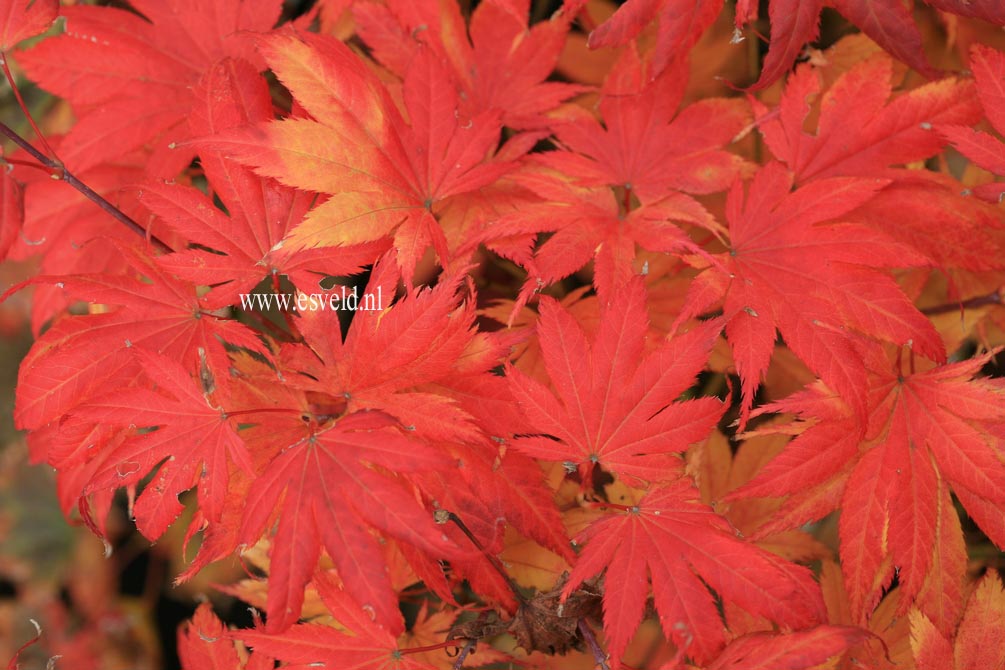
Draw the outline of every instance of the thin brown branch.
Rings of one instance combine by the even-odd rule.
[[[999,305],[1003,303],[1003,298],[1002,294],[1005,287],[1001,287],[988,294],[972,298],[962,301],[942,304],[920,309],[921,313],[929,316],[950,313],[958,310],[962,313],[965,309],[971,309],[986,306]]]
[[[467,640],[467,642],[458,655],[452,667],[452,670],[461,670],[461,669],[466,658],[474,649],[477,644],[477,640],[472,640]]]
[[[498,557],[488,552],[478,539],[474,535],[457,515],[452,512],[448,512],[448,519],[456,525],[489,562],[492,566],[505,581],[516,599],[522,605],[526,605],[527,601],[505,569]]]
[[[607,655],[600,646],[596,638],[592,629],[584,618],[580,618],[577,625],[579,630],[590,649],[594,657],[596,663],[596,667],[600,670],[611,670],[607,660]]]
[[[149,232],[142,226],[84,183],[63,166],[62,163],[47,156],[36,148],[7,125],[0,122],[0,134],[4,135],[45,167],[49,169],[54,177],[64,181],[94,203],[113,218],[127,226],[131,230],[145,239],[149,240],[154,247],[163,252],[168,252],[172,251],[171,247]]]

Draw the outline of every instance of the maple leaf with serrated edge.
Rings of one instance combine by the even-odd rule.
[[[546,114],[568,98],[587,89],[580,85],[546,80],[555,68],[573,17],[565,9],[528,27],[529,2],[525,0],[490,0],[476,5],[466,26],[458,4],[433,1],[391,0],[384,4],[370,2],[354,4],[353,10],[357,31],[379,62],[400,77],[404,77],[411,61],[422,48],[431,48],[448,64],[461,92],[460,109],[463,116],[473,116],[493,109],[502,111],[502,124],[515,129],[539,128],[548,124]]]
[[[444,267],[452,258],[435,212],[443,200],[489,185],[514,167],[511,163],[490,160],[502,130],[498,111],[484,112],[465,120],[458,117],[458,95],[446,69],[429,49],[420,51],[412,61],[404,79],[402,95],[409,120],[407,124],[385,86],[357,54],[339,41],[324,36],[288,31],[273,34],[262,40],[260,48],[273,71],[311,118],[291,118],[224,135],[207,144],[256,168],[258,173],[294,187],[327,194],[329,199],[309,212],[305,220],[290,232],[284,243],[293,250],[370,242],[392,237],[404,279],[410,283],[417,263],[431,244]]]
[[[458,304],[458,289],[464,275],[443,276],[433,289],[414,289],[392,305],[397,276],[393,257],[384,257],[375,267],[361,300],[371,295],[374,308],[357,310],[343,342],[337,311],[318,310],[300,313],[299,328],[304,337],[304,345],[287,345],[279,352],[283,368],[299,374],[287,376],[292,387],[326,394],[346,405],[348,410],[371,409],[383,411],[423,438],[467,441],[480,439],[481,435],[470,414],[453,398],[430,385],[458,373],[456,366],[458,359],[475,336],[473,303]]]
[[[715,22],[724,5],[723,0],[628,0],[610,18],[590,33],[587,45],[592,49],[622,45],[635,38],[651,20],[659,16],[659,25],[653,57],[654,74],[658,74],[679,61],[698,41],[704,31]]]
[[[280,16],[282,0],[192,0],[182,10],[173,3],[160,0],[130,0],[135,13],[122,8],[79,5],[60,8],[66,23],[66,32],[18,54],[18,60],[35,83],[70,102],[79,119],[63,142],[76,158],[67,166],[78,173],[143,147],[149,152],[146,168],[148,174],[170,179],[191,162],[192,153],[171,146],[190,137],[185,121],[193,107],[192,88],[206,68],[221,57],[238,57],[257,62],[252,34],[271,29]]]
[[[780,79],[791,67],[806,45],[818,38],[820,14],[826,4],[831,6],[889,53],[924,75],[932,78],[938,74],[929,64],[922,47],[922,38],[909,8],[898,0],[771,0],[768,9],[771,26],[771,39],[759,78],[750,90],[760,90]],[[624,44],[638,35],[651,20],[660,17],[653,60],[656,73],[682,58],[717,17],[723,6],[722,0],[702,0],[696,3],[685,0],[628,0],[612,17],[591,33],[589,43],[592,48]],[[957,15],[981,19],[1000,25],[1005,24],[1005,8],[995,0],[924,0],[931,6]],[[735,18],[737,30],[758,17],[757,3],[750,0],[739,0]]]
[[[59,11],[59,0],[0,0],[0,52],[6,52],[23,40],[37,35],[48,29],[55,19]]]
[[[803,431],[751,481],[726,498],[790,496],[772,519],[757,532],[758,536],[820,518],[839,506],[842,511],[839,523],[842,565],[853,617],[863,624],[898,570],[902,614],[924,589],[933,569],[942,571],[934,585],[951,596],[958,593],[965,565],[959,536],[945,537],[943,514],[953,514],[949,487],[971,517],[999,547],[1005,546],[1005,524],[1001,522],[1005,499],[1005,467],[998,452],[999,430],[1005,418],[1005,390],[994,380],[973,378],[991,355],[905,375],[877,349],[868,356],[868,422],[864,437],[857,427],[861,420],[850,416],[815,389],[765,407],[766,411],[796,412],[803,420],[794,427]],[[939,612],[941,593],[917,603],[942,628],[953,623]],[[957,559],[941,551],[946,545],[956,547]]]
[[[892,92],[893,63],[886,55],[878,54],[842,73],[820,98],[820,112],[814,134],[805,130],[811,100],[821,93],[821,74],[808,64],[800,66],[788,80],[778,107],[772,113],[756,99],[752,101],[759,129],[773,155],[789,167],[798,183],[829,177],[887,176],[886,168],[926,159],[937,154],[946,142],[934,129],[935,124],[972,123],[979,119],[980,111],[973,83],[949,77],[914,89],[890,100]]]
[[[175,358],[194,371],[204,364],[221,387],[229,378],[229,360],[224,343],[265,354],[262,343],[251,329],[237,322],[220,318],[204,310],[193,285],[171,277],[140,249],[112,239],[112,244],[131,266],[132,274],[115,275],[103,274],[36,277],[28,282],[55,285],[77,299],[119,308],[112,312],[77,316],[59,321],[39,339],[20,367],[15,414],[16,423],[23,429],[36,429],[59,418],[74,407],[95,396],[127,385],[139,375],[140,367],[129,350],[134,345]]]
[[[184,624],[178,629],[177,648],[182,667],[188,670],[272,670],[275,665],[274,660],[261,653],[253,654],[243,663],[234,643],[222,621],[213,613],[212,606],[205,602],[197,607],[192,619]]]
[[[745,635],[732,641],[712,663],[706,666],[707,670],[810,670],[854,647],[869,638],[871,634],[864,629],[847,626],[821,625],[809,630],[782,634],[768,633],[756,633]],[[667,664],[660,670],[677,670],[680,666],[676,664]]]
[[[424,473],[415,477],[425,495],[435,501],[440,509],[454,512],[485,550],[472,558],[456,559],[450,563],[455,575],[467,580],[473,589],[494,602],[496,606],[514,615],[520,605],[513,592],[512,585],[486,557],[506,551],[506,523],[572,565],[574,557],[561,515],[555,504],[555,493],[544,481],[544,473],[538,462],[504,443],[487,440],[481,444],[469,443],[452,451],[458,462],[457,471]],[[458,528],[450,524],[445,527],[445,532],[463,546],[471,541]]]
[[[175,275],[201,285],[213,285],[203,301],[212,308],[238,303],[239,295],[247,293],[271,273],[288,275],[295,285],[314,290],[323,277],[355,274],[378,257],[387,247],[376,243],[346,247],[302,251],[292,254],[280,244],[288,231],[302,220],[316,196],[287,187],[269,178],[258,177],[248,168],[223,157],[216,150],[200,150],[200,163],[211,193],[207,195],[194,187],[168,183],[145,183],[139,192],[139,201],[160,218],[151,228],[164,224],[197,246],[158,258],[160,264]],[[203,137],[274,118],[267,81],[245,60],[223,59],[206,71],[196,88],[189,126],[193,135]],[[214,206],[211,196],[218,196],[227,213]]]
[[[933,128],[933,124],[974,122],[980,114],[972,83],[949,78],[913,89],[889,101],[894,64],[884,55],[876,55],[843,72],[821,97],[820,71],[805,64],[789,78],[778,107],[770,111],[758,101],[752,100],[763,138],[773,154],[794,172],[797,184],[820,178],[873,176],[893,181],[855,213],[857,222],[881,231],[929,257],[940,268],[990,269],[999,265],[1000,253],[990,242],[987,230],[998,226],[996,213],[961,195],[964,186],[952,178],[927,171],[890,168],[926,159],[941,151],[945,141]],[[819,117],[811,134],[805,127],[812,113],[810,101],[819,99]]]
[[[945,359],[944,345],[934,327],[915,307],[892,278],[878,271],[883,268],[928,264],[925,258],[884,234],[856,224],[831,223],[872,198],[888,181],[848,177],[814,180],[791,193],[792,175],[779,163],[770,163],[757,173],[744,200],[742,183],[735,184],[726,202],[731,250],[718,256],[721,266],[704,270],[688,289],[691,299],[678,321],[703,313],[721,302],[727,322],[725,330],[741,380],[743,422],[752,408],[755,390],[768,367],[778,330],[788,347],[847,402],[858,416],[865,416],[865,366],[854,346],[855,336],[847,332],[849,328],[873,338],[912,345],[915,351],[937,362]]]
[[[702,205],[684,193],[673,193],[662,199],[624,212],[611,188],[578,186],[573,179],[534,160],[511,179],[535,193],[542,202],[530,203],[486,226],[478,239],[487,244],[518,237],[532,238],[543,233],[553,233],[531,255],[527,246],[510,259],[527,269],[528,277],[513,308],[514,315],[541,288],[573,274],[595,259],[594,282],[599,295],[606,297],[632,277],[638,246],[653,252],[706,255],[677,222],[687,223],[715,230],[718,225]],[[499,254],[508,255],[506,246],[492,246]]]
[[[1005,54],[988,47],[975,44],[970,51],[970,67],[974,74],[979,99],[985,115],[993,128],[1001,135],[1005,135]],[[979,167],[999,175],[1005,175],[1005,143],[988,133],[950,122],[937,127],[938,131],[959,151]],[[980,197],[995,203],[1000,202],[1005,194],[1005,184],[993,182],[972,187],[973,192]]]
[[[598,106],[603,126],[592,116],[580,115],[571,121],[553,121],[555,138],[567,151],[544,153],[542,157],[546,164],[585,185],[617,186],[626,190],[625,200],[634,195],[644,204],[655,202],[675,193],[705,194],[726,190],[749,164],[739,156],[724,149],[750,121],[749,107],[742,99],[708,98],[678,109],[688,79],[675,72],[666,72],[650,82],[645,79],[643,65],[634,50],[628,50],[609,75]]]
[[[314,579],[319,594],[335,619],[344,629],[340,630],[330,626],[315,623],[297,624],[285,631],[271,632],[269,628],[231,631],[230,637],[242,641],[253,648],[256,654],[267,654],[296,667],[309,667],[319,665],[332,668],[351,668],[355,670],[438,670],[434,666],[413,655],[402,653],[397,638],[404,626],[399,614],[393,625],[383,625],[378,617],[376,621],[352,603],[350,592],[343,591],[328,573],[319,572]]]
[[[512,446],[533,457],[565,463],[568,469],[578,468],[582,482],[590,482],[596,465],[634,480],[660,481],[677,476],[683,464],[678,455],[693,443],[707,437],[723,413],[723,403],[714,397],[675,402],[693,383],[722,327],[714,319],[659,345],[650,353],[644,353],[648,320],[645,307],[646,293],[642,279],[637,277],[603,304],[599,331],[591,344],[574,318],[553,299],[542,297],[537,332],[553,391],[513,366],[506,368],[511,390],[537,435],[517,437]]]
[[[911,646],[918,670],[941,670],[945,668],[958,668],[962,670],[997,669],[1005,667],[1005,594],[1000,577],[993,570],[989,570],[980,580],[968,599],[965,611],[952,639],[941,632],[925,615],[921,610],[913,609],[910,614],[911,632]]]
[[[372,613],[378,623],[391,627],[398,616],[398,598],[391,585],[373,528],[414,545],[438,557],[449,557],[457,551],[405,485],[402,476],[415,471],[452,468],[453,461],[426,444],[404,437],[394,420],[381,412],[355,412],[336,421],[334,425],[277,452],[247,496],[239,536],[242,542],[254,544],[278,512],[278,527],[272,540],[266,630],[273,634],[285,630],[299,618],[305,587],[315,570],[323,546],[332,559],[352,599]],[[372,466],[388,469],[383,475]]]
[[[108,425],[131,426],[147,430],[132,435],[112,449],[105,449],[100,456],[102,462],[84,488],[84,495],[100,490],[136,485],[153,471],[157,471],[141,493],[132,509],[138,529],[150,540],[157,540],[184,509],[177,496],[190,488],[197,487],[199,506],[204,518],[212,524],[220,519],[227,500],[230,463],[252,474],[253,468],[247,449],[224,410],[211,404],[208,391],[198,389],[190,373],[177,363],[161,355],[136,350],[145,376],[156,382],[157,390],[134,388],[119,390],[91,399],[72,410],[72,418]]]
[[[562,594],[567,598],[580,583],[606,569],[604,584],[604,627],[609,643],[610,657],[617,663],[642,619],[649,590],[647,572],[651,579],[653,599],[664,632],[676,645],[685,647],[684,653],[701,663],[709,663],[725,645],[724,626],[709,587],[722,599],[787,627],[800,629],[819,623],[826,617],[819,588],[808,569],[787,562],[739,538],[729,522],[700,501],[700,495],[689,478],[681,479],[651,488],[637,504],[592,523],[576,540],[587,543]]]

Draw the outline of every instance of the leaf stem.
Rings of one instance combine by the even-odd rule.
[[[52,172],[47,168],[34,162],[23,160],[10,158],[5,156],[1,160],[5,163],[9,164],[43,171],[50,174]]]
[[[448,519],[454,523],[466,536],[482,554],[505,581],[509,587],[515,598],[522,605],[526,605],[527,601],[506,571],[498,557],[488,552],[478,539],[474,535],[457,515],[452,512],[448,512]]]
[[[985,295],[979,296],[962,301],[942,304],[920,309],[920,313],[931,316],[948,313],[959,310],[962,316],[963,311],[968,308],[975,308],[994,305],[1001,305],[1003,302],[1003,292],[1005,292],[1005,287],[999,287],[999,288]]]
[[[290,408],[255,408],[232,411],[226,411],[225,413],[228,418],[263,413],[281,413],[302,415],[308,413],[303,410]]]
[[[639,507],[635,506],[608,502],[592,502],[588,504],[589,507],[603,509],[613,509],[626,512],[637,512]]]
[[[21,95],[7,61],[6,53],[0,52],[0,65],[13,93],[17,103],[27,120],[35,135],[41,143],[48,155],[56,158],[56,153],[48,143],[45,137],[36,124]]]
[[[477,644],[477,640],[472,639],[467,641],[467,642],[457,657],[451,669],[452,670],[461,670],[461,669],[466,658],[475,648]]]
[[[94,203],[108,214],[151,243],[155,247],[162,252],[172,252],[171,247],[149,232],[133,219],[120,210],[72,174],[60,161],[52,159],[41,152],[7,125],[0,121],[0,134],[4,135],[45,167],[51,171],[53,177],[64,181]]]
[[[457,640],[449,639],[443,642],[426,646],[401,649],[397,650],[400,654],[404,655],[428,652],[442,649],[446,649],[450,647],[459,647]]]
[[[610,670],[610,666],[607,662],[607,655],[599,645],[592,629],[584,618],[579,618],[577,625],[579,630],[590,649],[594,657],[596,663],[595,667],[601,670]]]

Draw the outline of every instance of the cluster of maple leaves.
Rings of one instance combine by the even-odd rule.
[[[38,259],[31,321],[38,339],[20,368],[15,417],[36,460],[56,468],[61,505],[102,536],[118,490],[125,488],[136,527],[152,542],[182,522],[195,554],[182,578],[239,554],[255,576],[229,589],[265,613],[252,629],[227,629],[204,604],[178,636],[185,667],[457,668],[514,661],[502,639],[523,665],[545,668],[1003,668],[1005,593],[993,573],[972,582],[960,514],[1005,550],[1005,384],[980,373],[996,351],[963,356],[967,341],[1000,342],[1005,274],[1005,143],[1005,53],[980,44],[965,54],[971,77],[932,67],[911,12],[901,0],[834,0],[828,3],[865,34],[795,65],[816,32],[824,0],[771,0],[767,55],[746,94],[686,100],[689,53],[727,8],[723,0],[627,0],[607,21],[595,18],[604,3],[567,0],[548,18],[529,25],[530,0],[482,0],[467,14],[452,0],[321,0],[306,14],[279,26],[281,0],[130,0],[128,9],[40,0],[0,0],[0,45],[36,84],[69,103],[76,122],[9,156],[1,176],[0,256]],[[396,298],[374,311],[248,311],[240,296],[256,291],[322,293],[355,282],[363,292]],[[1005,5],[995,0],[925,0],[947,26],[1005,24]],[[610,63],[599,85],[554,76],[561,57],[586,34]],[[804,530],[838,510],[837,555]],[[757,17],[757,1],[729,3],[738,38]],[[418,594],[423,606],[407,625],[400,605]],[[58,14],[56,34],[17,51],[15,45],[50,28]]]

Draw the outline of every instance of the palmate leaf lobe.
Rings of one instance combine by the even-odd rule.
[[[317,289],[322,277],[355,274],[381,254],[388,245],[376,243],[357,245],[350,248],[292,251],[281,243],[288,232],[302,221],[316,195],[281,185],[273,179],[261,177],[210,148],[201,149],[199,140],[194,140],[203,172],[208,182],[209,194],[204,194],[196,188],[175,183],[152,182],[144,184],[138,192],[139,201],[159,218],[153,229],[165,225],[194,245],[157,259],[160,265],[180,278],[213,288],[202,300],[213,308],[239,303],[239,295],[249,293],[263,278],[273,273],[287,275],[294,284],[308,291]],[[211,137],[231,129],[273,119],[272,103],[267,82],[247,60],[221,59],[204,73],[193,93],[193,111],[187,123],[194,137]],[[226,213],[215,207],[211,196],[218,197]]]
[[[919,609],[913,609],[910,614],[911,632],[911,647],[919,670],[933,670],[951,667],[967,670],[976,670],[980,668],[1005,668],[1005,595],[1000,576],[989,570],[979,581],[970,596],[958,627],[953,635],[942,633]]]
[[[604,621],[612,660],[617,662],[641,620],[651,581],[653,598],[664,633],[690,657],[707,664],[725,644],[724,628],[709,587],[722,598],[748,611],[797,630],[822,622],[826,616],[819,588],[808,569],[787,562],[739,538],[728,522],[700,501],[700,494],[687,476],[672,482],[655,486],[634,506],[594,521],[576,540],[587,543],[562,594],[568,596],[583,580],[606,570],[604,582]]]
[[[574,318],[552,299],[542,298],[538,333],[552,390],[515,367],[507,368],[511,391],[538,435],[516,438],[513,447],[533,457],[563,462],[569,469],[578,469],[583,482],[591,481],[593,469],[598,466],[633,480],[658,481],[675,478],[683,465],[678,455],[693,443],[707,437],[721,416],[723,405],[716,397],[675,402],[705,365],[708,353],[721,328],[714,319],[645,353],[645,341],[648,324],[645,302],[646,294],[642,278],[635,278],[602,306],[600,330],[591,344]]]
[[[1005,82],[1005,54],[982,45],[973,45],[970,56],[970,66],[974,73],[978,96],[987,119],[999,135],[1005,135]],[[978,166],[998,175],[1005,175],[1005,143],[990,134],[955,123],[938,126],[938,130],[958,150]],[[993,182],[976,186],[973,190],[980,197],[993,202],[1000,202],[1005,189],[1000,183]]]
[[[868,427],[864,436],[854,430],[857,420],[841,413],[821,414],[818,392],[807,392],[771,408],[799,413],[806,421],[797,437],[750,482],[728,497],[789,495],[788,500],[758,534],[794,527],[841,507],[842,513],[839,524],[842,565],[853,617],[863,624],[898,570],[902,613],[914,602],[943,631],[951,630],[956,610],[950,603],[959,597],[966,556],[950,494],[950,488],[967,512],[998,547],[1005,545],[1001,515],[1005,500],[1005,468],[997,449],[999,431],[1005,416],[1001,385],[990,379],[974,378],[987,356],[908,374],[902,373],[876,351],[869,362]],[[887,530],[882,534],[871,532],[877,526]]]
[[[821,625],[808,630],[783,634],[761,633],[748,634],[732,641],[710,665],[706,666],[708,670],[808,670],[819,667],[830,659],[868,639],[870,635],[866,630],[849,626]]]
[[[818,119],[813,133],[805,128],[811,109],[810,103],[821,93],[821,73],[809,64],[800,65],[788,79],[775,117],[760,101],[753,101],[755,113],[762,121],[758,127],[773,155],[789,167],[798,183],[829,177],[887,176],[884,169],[925,159],[937,153],[946,143],[934,129],[939,124],[975,122],[980,113],[973,83],[950,76],[893,97],[893,61],[883,54],[878,54],[857,64],[839,77],[820,97]]]
[[[192,158],[191,152],[173,148],[170,144],[190,138],[185,119],[193,109],[192,86],[209,66],[222,57],[236,57],[257,62],[252,34],[271,29],[279,17],[282,3],[278,0],[188,0],[180,5],[159,0],[136,0],[130,4],[137,13],[121,8],[83,5],[61,7],[60,13],[68,24],[66,32],[18,54],[18,59],[34,80],[49,91],[71,102],[80,118],[65,140],[66,148],[78,157],[69,167],[79,172],[118,158],[139,147],[148,147],[147,173],[162,178],[173,178]]]
[[[518,129],[538,129],[550,123],[547,115],[562,102],[586,88],[575,84],[546,80],[554,69],[573,18],[569,0],[548,20],[528,26],[529,2],[522,0],[489,0],[476,5],[466,26],[459,4],[430,0],[390,0],[385,3],[356,3],[352,10],[358,33],[370,48],[376,60],[403,79],[411,61],[424,49],[432,49],[449,68],[461,92],[459,103],[462,116],[469,117],[491,110],[501,110],[503,126]]]
[[[100,490],[135,485],[160,464],[153,478],[142,491],[132,510],[139,530],[151,540],[156,540],[179,515],[183,507],[177,496],[182,492],[197,486],[200,510],[209,523],[219,522],[228,499],[229,467],[233,464],[251,474],[253,467],[247,449],[225,412],[211,403],[208,392],[199,388],[189,372],[175,361],[157,354],[136,350],[146,377],[156,381],[158,391],[140,388],[120,389],[94,398],[72,410],[72,418],[103,424],[144,428],[149,430],[131,435],[113,449],[106,449],[100,457],[103,461],[84,489],[84,495]]]
[[[843,178],[817,180],[791,193],[792,176],[780,163],[770,163],[757,173],[744,199],[742,183],[735,184],[726,203],[731,250],[719,256],[721,265],[707,268],[688,289],[692,299],[681,318],[697,315],[711,308],[721,295],[727,334],[741,381],[743,419],[752,405],[755,391],[769,364],[778,331],[788,346],[862,417],[865,412],[865,364],[855,348],[855,337],[846,331],[851,328],[869,336],[913,346],[918,353],[937,361],[945,359],[944,345],[933,327],[882,268],[925,264],[925,259],[893,239],[860,225],[837,223],[841,217],[874,197],[888,182],[879,179]]]
[[[260,48],[271,68],[311,118],[292,118],[222,135],[212,146],[289,186],[327,194],[328,200],[311,211],[303,223],[291,232],[285,243],[296,249],[373,242],[392,237],[404,278],[410,283],[417,263],[431,245],[445,267],[451,256],[435,213],[442,200],[486,186],[513,168],[510,162],[491,160],[502,128],[498,111],[487,110],[467,119],[460,119],[458,94],[447,70],[430,49],[420,50],[405,73],[402,94],[407,121],[381,80],[343,43],[311,33],[278,32],[263,40]]]
[[[393,417],[425,439],[472,441],[482,437],[470,414],[437,383],[447,383],[451,377],[475,380],[488,375],[488,370],[476,370],[466,375],[457,363],[475,338],[473,305],[469,302],[458,303],[462,275],[443,276],[435,288],[414,289],[392,304],[397,275],[393,254],[378,262],[362,295],[371,297],[374,308],[356,312],[343,342],[338,314],[333,311],[302,312],[299,326],[306,346],[286,345],[280,351],[281,363],[290,373],[290,383],[293,387],[328,395],[345,404],[349,411],[364,409],[379,410]]]
[[[0,5],[0,52],[7,52],[24,39],[37,35],[45,31],[54,22],[59,10],[58,0],[1,0]]]
[[[763,89],[784,76],[792,66],[807,44],[818,39],[821,10],[829,4],[889,53],[931,79],[939,73],[930,65],[922,48],[922,36],[907,5],[899,0],[773,0],[768,5],[771,28],[769,47],[758,79],[750,90]],[[683,0],[629,0],[608,20],[590,34],[590,47],[621,45],[636,37],[650,21],[658,18],[659,24],[653,60],[656,74],[683,58],[722,10],[723,0],[702,0],[698,2]],[[1005,24],[1005,8],[993,0],[925,0],[928,4],[940,10],[1001,25]],[[758,17],[758,4],[749,0],[741,0],[736,11],[737,30]]]
[[[119,275],[104,274],[36,277],[31,282],[55,285],[72,297],[115,307],[114,311],[76,316],[62,320],[45,333],[20,369],[15,420],[25,429],[34,429],[56,420],[80,403],[95,395],[126,386],[139,375],[140,368],[129,350],[134,345],[174,357],[195,371],[204,361],[220,386],[227,383],[229,362],[223,342],[265,354],[263,345],[251,329],[237,322],[205,312],[194,285],[179,280],[164,272],[153,259],[134,246],[112,241],[133,272]],[[82,355],[84,341],[95,348],[90,355]]]
[[[333,560],[350,596],[384,626],[393,629],[398,618],[397,597],[391,586],[379,544],[371,529],[375,529],[412,544],[437,557],[448,557],[457,551],[408,489],[404,480],[408,472],[452,468],[452,461],[436,449],[404,436],[394,420],[382,413],[364,411],[350,414],[315,434],[278,452],[248,495],[239,534],[241,542],[255,543],[278,512],[279,519],[271,550],[267,630],[272,634],[286,630],[299,618],[305,587],[314,573],[323,547]]]
[[[327,573],[319,572],[313,580],[322,599],[341,629],[318,623],[298,624],[284,631],[270,631],[267,627],[231,632],[230,637],[242,641],[252,647],[256,654],[268,655],[297,667],[351,668],[355,670],[438,670],[435,666],[416,655],[402,653],[397,637],[403,631],[400,621],[391,626],[385,626],[379,619],[375,621],[354,603],[352,597]]]

